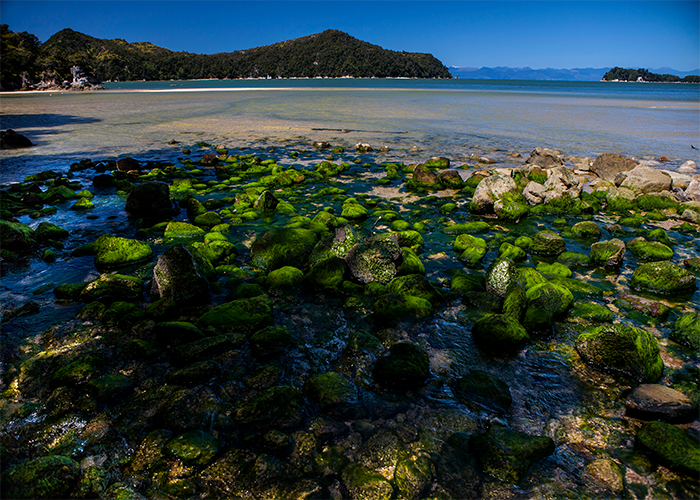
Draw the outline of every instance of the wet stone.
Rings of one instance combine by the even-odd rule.
[[[629,415],[648,420],[663,420],[669,422],[690,422],[697,414],[696,407],[689,398],[682,393],[669,387],[656,384],[641,384],[627,398],[625,405]]]

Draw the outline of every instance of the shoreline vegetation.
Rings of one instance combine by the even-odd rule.
[[[132,158],[77,162],[64,172],[45,171],[1,189],[2,271],[19,273],[38,258],[51,266],[82,262],[87,280],[52,284],[53,307],[77,311],[71,319],[25,337],[3,337],[1,491],[9,498],[374,498],[524,498],[533,495],[686,499],[700,494],[698,436],[700,317],[696,298],[700,261],[700,176],[691,160],[676,171],[662,171],[617,154],[572,159],[550,149],[536,148],[517,168],[453,163],[448,157],[431,157],[416,165],[381,161],[374,146],[360,142],[350,149],[319,141],[304,147],[266,147],[242,152],[223,144],[173,144],[173,160],[148,163]],[[119,233],[104,234],[86,222],[105,199],[115,200]],[[42,314],[42,306],[32,300],[4,313],[3,326]],[[76,227],[41,221],[61,211],[73,214]],[[289,157],[306,163],[283,165]]]
[[[665,74],[658,74],[652,73],[645,69],[627,69],[616,67],[613,68],[604,75],[601,81],[612,82],[629,82],[652,83],[700,83],[700,75],[691,75],[681,78],[675,75]]]
[[[332,30],[270,45],[232,52],[207,55],[171,51],[146,42],[131,43],[118,39],[112,40],[98,39],[67,29],[58,32],[42,44],[34,35],[26,32],[14,33],[4,24],[1,25],[3,64],[0,70],[0,83],[3,90],[36,89],[56,90],[62,88],[78,90],[93,88],[102,81],[158,81],[203,79],[321,77],[357,77],[452,78],[447,68],[431,54],[390,51],[362,41],[338,30]]]

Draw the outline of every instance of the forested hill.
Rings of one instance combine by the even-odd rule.
[[[683,78],[675,75],[667,74],[656,74],[644,69],[627,69],[618,67],[614,67],[605,74],[601,80],[605,81],[650,82],[673,82],[700,83],[700,76],[696,75],[689,75]]]
[[[58,32],[41,45],[35,37],[27,33],[13,33],[3,24],[2,37],[3,48],[2,83],[4,88],[17,88],[28,81],[71,80],[71,67],[78,66],[100,81],[109,81],[191,79],[322,77],[372,77],[451,78],[450,72],[440,61],[430,54],[391,51],[357,39],[341,31],[332,30],[266,46],[226,53],[204,55],[173,51],[148,43],[129,43],[120,39],[107,40],[99,39],[68,29]],[[27,41],[35,43],[28,49],[20,45]],[[13,57],[16,50],[20,50],[25,55]],[[18,67],[24,61],[27,67]],[[7,58],[12,64],[5,64]]]

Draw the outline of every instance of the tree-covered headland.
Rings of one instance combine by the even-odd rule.
[[[656,74],[651,72],[646,69],[627,69],[618,67],[614,67],[603,76],[602,81],[609,81],[644,82],[672,82],[695,83],[700,83],[700,76],[696,75],[689,75],[683,78],[675,75],[667,74]]]

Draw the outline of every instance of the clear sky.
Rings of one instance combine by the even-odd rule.
[[[8,24],[11,30],[32,32],[43,42],[62,28],[69,28],[99,38],[122,38],[129,42],[147,41],[172,50],[208,54],[250,48],[320,32],[330,28],[342,30],[357,38],[393,50],[431,53],[448,66],[501,66],[542,68],[607,67],[659,68],[667,66],[684,72],[700,68],[700,5],[699,1],[510,1],[450,1],[438,2],[416,1],[257,1],[253,2],[172,0],[146,1],[111,1],[101,0],[67,1],[1,0],[0,5],[0,22]]]

